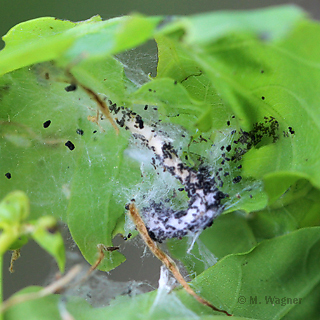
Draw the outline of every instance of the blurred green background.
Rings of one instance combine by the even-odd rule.
[[[75,21],[85,20],[96,14],[101,15],[103,19],[124,15],[133,12],[138,12],[149,15],[184,15],[219,10],[238,10],[260,8],[275,5],[294,3],[302,7],[315,19],[320,18],[320,0],[283,1],[271,0],[222,0],[218,1],[202,0],[141,0],[129,1],[119,0],[115,1],[107,0],[72,0],[57,1],[33,0],[1,0],[0,21],[0,34],[4,35],[12,27],[21,22],[38,17],[49,16]],[[48,281],[48,276],[53,267],[53,263],[51,257],[36,245],[31,242],[22,251],[22,257],[15,263],[15,274],[9,274],[8,270],[10,258],[10,253],[5,254],[4,269],[4,294],[5,298],[20,289],[28,285],[42,285]],[[126,243],[118,239],[117,243],[121,244],[123,253],[127,256],[127,261],[108,276],[118,281],[126,281],[130,279],[141,280],[147,280],[156,286],[160,263],[150,255],[140,258],[144,254],[142,246]],[[69,239],[68,248],[74,247]],[[0,49],[4,47],[4,42],[0,42]]]
[[[294,3],[304,8],[309,11],[312,17],[317,18],[320,16],[320,1],[316,0],[285,1],[269,0],[222,0],[218,1],[202,0],[138,0],[131,1],[118,0],[114,1],[108,0],[76,0],[53,1],[37,0],[1,0],[0,27],[0,31],[1,35],[5,34],[11,27],[20,22],[39,17],[48,16],[75,21],[85,20],[94,15],[99,14],[105,19],[126,14],[133,12],[138,12],[150,15],[185,15],[215,10],[220,10],[231,9],[233,10],[259,8],[274,5],[289,3]]]

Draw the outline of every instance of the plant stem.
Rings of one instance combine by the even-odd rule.
[[[1,304],[0,313],[0,320],[3,320],[3,313],[8,309],[13,306],[27,301],[34,300],[47,296],[51,294],[55,294],[63,289],[78,275],[81,270],[81,265],[76,265],[66,273],[64,276],[38,291],[23,294],[15,295],[11,297]]]
[[[3,301],[3,255],[0,255],[0,305],[2,305]],[[3,320],[3,314],[4,313],[0,312],[0,320]]]

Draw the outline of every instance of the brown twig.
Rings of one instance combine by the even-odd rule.
[[[112,252],[119,249],[121,247],[115,246],[108,247],[102,244],[98,244],[97,246],[98,252],[98,257],[94,264],[91,266],[85,274],[85,275],[81,277],[78,281],[76,281],[68,286],[68,288],[75,287],[80,285],[86,281],[89,277],[97,268],[100,264],[104,258],[105,256],[104,252],[107,251]]]
[[[105,254],[104,256],[104,245],[100,244],[97,245],[98,252],[99,254],[97,259],[93,265],[91,266],[86,275],[86,277],[88,276],[97,268],[104,258]]]
[[[10,263],[9,271],[10,273],[14,273],[14,262],[19,258],[21,254],[20,253],[20,249],[15,249],[17,250],[13,250],[12,253]]]
[[[99,95],[89,88],[82,84],[78,82],[76,83],[85,90],[89,96],[91,96],[96,102],[103,115],[106,117],[114,128],[116,132],[117,136],[119,133],[119,129],[112,117],[111,115],[108,107],[104,100],[99,97]]]
[[[116,246],[108,247],[102,244],[98,244],[97,247],[99,255],[96,261],[90,268],[88,271],[86,276],[90,275],[93,271],[97,268],[104,258],[104,251],[112,252],[118,250],[119,250],[120,247]]]
[[[108,107],[106,103],[103,99],[101,99],[99,95],[91,89],[86,86],[78,81],[73,75],[70,70],[67,70],[66,72],[72,83],[79,86],[90,96],[95,100],[99,108],[102,113],[109,121],[114,128],[116,132],[117,136],[119,133],[119,129],[117,125],[111,115]]]
[[[215,311],[224,313],[229,316],[233,316],[226,311],[219,309],[203,298],[197,295],[185,280],[179,271],[179,270],[174,261],[165,253],[164,253],[150,237],[143,221],[134,203],[129,204],[129,210],[128,212],[141,236],[143,240],[147,245],[152,252],[171,272],[176,279],[188,293],[194,297],[198,301],[202,304],[209,307]]]

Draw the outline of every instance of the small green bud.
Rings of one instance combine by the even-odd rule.
[[[13,191],[6,196],[0,203],[0,227],[5,227],[5,225],[19,224],[27,218],[30,212],[30,204],[29,200],[27,196],[24,192],[20,191]]]

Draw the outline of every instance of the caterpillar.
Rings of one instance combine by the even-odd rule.
[[[150,206],[142,209],[142,212],[149,235],[154,241],[161,242],[170,238],[181,238],[189,234],[194,234],[200,232],[213,224],[213,220],[223,211],[223,206],[220,201],[227,196],[217,188],[215,177],[210,171],[208,167],[203,166],[196,170],[187,166],[182,162],[168,137],[157,131],[155,124],[147,125],[143,120],[141,116],[130,110],[109,101],[109,108],[110,112],[114,117],[117,124],[121,127],[130,131],[135,139],[139,139],[143,145],[152,151],[162,167],[181,182],[189,198],[187,209],[176,211],[171,208],[166,207],[163,203],[157,203],[153,201]]]

